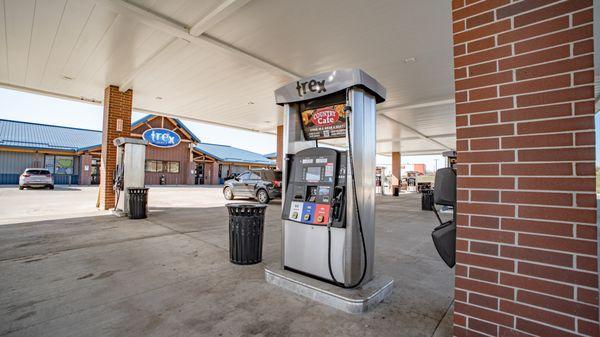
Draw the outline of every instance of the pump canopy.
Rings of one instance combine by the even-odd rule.
[[[361,87],[369,91],[375,97],[377,104],[386,100],[386,89],[376,80],[361,69],[342,69],[329,72],[322,73],[292,82],[276,90],[275,93],[276,104],[281,105],[299,102],[321,97],[345,90],[352,87]]]

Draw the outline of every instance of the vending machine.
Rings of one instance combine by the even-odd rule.
[[[386,91],[380,83],[360,69],[345,69],[320,74],[291,83],[275,91],[276,103],[284,106],[283,165],[282,254],[281,264],[284,269],[345,288],[354,288],[367,282],[373,278],[375,207],[376,130],[376,104],[385,101]]]

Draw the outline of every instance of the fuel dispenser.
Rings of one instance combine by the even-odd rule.
[[[457,177],[455,165],[457,157],[455,150],[444,152],[442,155],[447,158],[447,163],[448,167],[436,170],[435,179],[435,187],[433,196],[434,204],[432,208],[440,224],[439,226],[435,227],[431,234],[435,247],[443,261],[451,268],[455,266],[456,244],[456,227],[457,213],[456,209],[457,197]],[[448,207],[452,207],[452,219],[444,222],[441,218],[435,205],[439,205]]]
[[[275,91],[276,103],[284,106],[283,152],[285,161],[283,171],[282,246],[282,268],[345,288],[353,288],[366,283],[373,278],[375,206],[376,104],[385,101],[386,89],[369,75],[358,69],[344,69],[320,74],[291,83]],[[333,144],[345,150],[337,150],[323,143]]]
[[[145,187],[145,157],[147,141],[142,139],[120,137],[113,140],[113,142],[117,149],[117,163],[113,178],[113,187],[116,197],[114,210],[116,214],[125,216],[129,214],[129,199],[128,188],[136,188]]]

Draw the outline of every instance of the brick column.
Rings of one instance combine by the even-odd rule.
[[[218,162],[214,162],[212,165],[212,173],[211,184],[215,185],[219,185],[220,183],[218,175],[219,173],[219,164]],[[209,165],[208,163],[207,165]]]
[[[401,156],[400,152],[392,152],[392,167],[391,171],[392,177],[392,186],[398,186],[400,185],[401,177]]]
[[[458,202],[457,259],[455,285],[454,336],[558,336],[598,335],[598,282],[595,177],[592,0],[550,1],[454,0],[452,4],[458,162]]]
[[[113,144],[114,139],[120,137],[129,137],[131,130],[132,100],[133,94],[131,89],[126,92],[120,92],[117,86],[110,85],[106,88],[104,97],[102,146],[101,151],[101,167],[100,190],[100,208],[105,209],[114,208],[115,196],[112,189],[113,174],[116,166],[116,148]]]
[[[90,185],[91,183],[91,173],[92,157],[90,154],[86,153],[87,154],[83,154],[80,156],[79,179],[79,185]],[[86,171],[85,169],[87,165],[88,170]]]
[[[276,168],[279,170],[283,169],[282,168],[283,154],[283,125],[279,125],[278,127],[277,125],[277,149]]]

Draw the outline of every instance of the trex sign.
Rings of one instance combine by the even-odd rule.
[[[327,92],[325,85],[325,80],[320,81],[314,80],[316,79],[312,79],[309,81],[302,82],[298,81],[296,83],[296,88],[299,97],[302,97],[307,94],[307,92],[317,93],[318,94],[323,92]]]
[[[142,134],[142,138],[147,141],[151,145],[162,148],[168,148],[176,146],[181,142],[181,137],[175,132],[171,130],[162,128],[153,128],[147,130]]]

